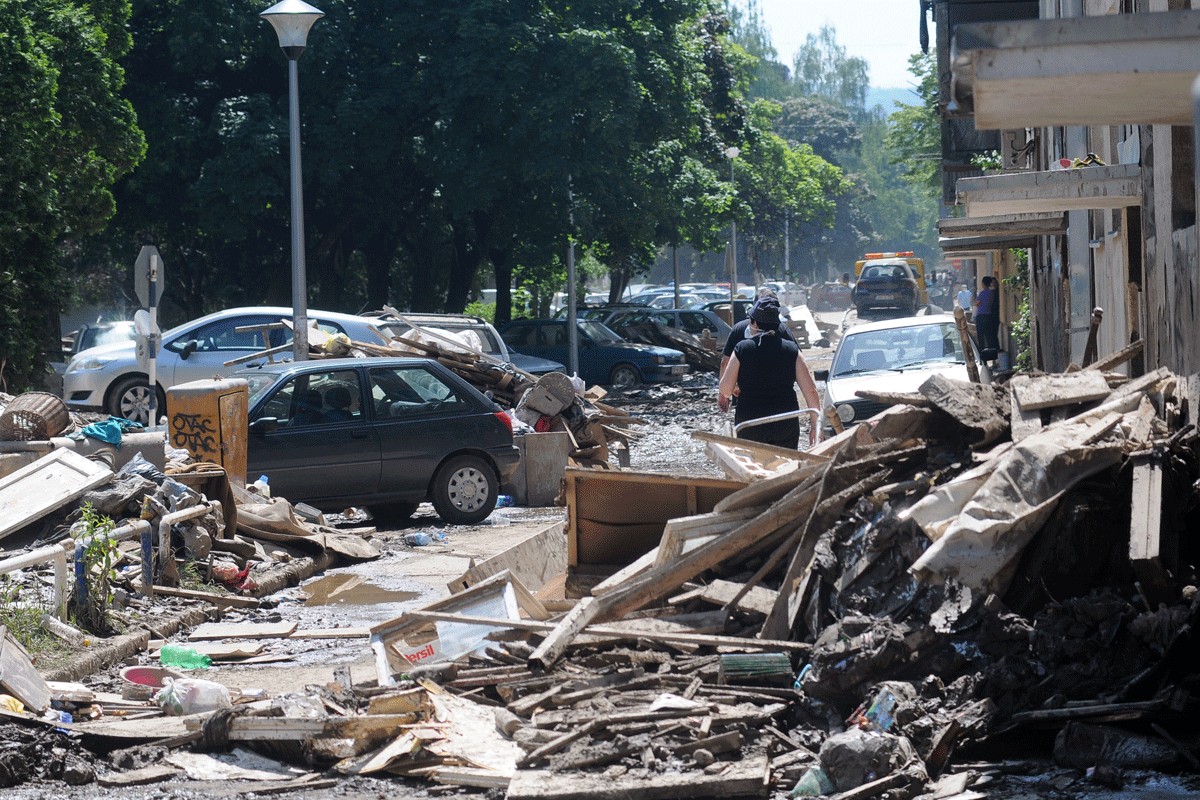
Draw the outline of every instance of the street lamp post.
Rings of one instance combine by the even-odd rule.
[[[736,212],[731,214],[731,260],[730,293],[731,309],[737,293],[738,272],[737,265],[737,245]],[[723,152],[730,162],[730,182],[736,194],[734,162],[740,153],[739,147],[730,146]]]
[[[288,60],[289,88],[290,185],[291,205],[291,253],[293,328],[293,356],[296,361],[307,360],[308,354],[307,293],[303,215],[298,87],[298,61],[305,49],[308,32],[316,21],[323,17],[324,13],[301,0],[282,0],[259,14],[275,29],[281,47]]]

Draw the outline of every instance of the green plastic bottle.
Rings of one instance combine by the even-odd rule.
[[[211,658],[190,647],[173,644],[166,644],[160,649],[159,654],[160,663],[165,666],[172,666],[187,669],[206,668],[211,665]]]

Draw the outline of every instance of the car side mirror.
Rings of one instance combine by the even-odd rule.
[[[277,430],[280,426],[277,417],[261,417],[249,423],[248,429],[252,434],[261,435]]]
[[[199,347],[199,343],[198,340],[193,339],[184,344],[180,352],[180,358],[183,360],[187,360],[191,354],[197,351]]]
[[[813,372],[813,376],[815,380],[822,381],[827,381],[829,376],[829,369],[818,369]]]

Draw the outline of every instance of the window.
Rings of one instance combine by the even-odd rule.
[[[515,348],[536,346],[536,338],[537,326],[530,324],[518,324],[510,327],[506,330],[504,336],[508,344]]]
[[[371,400],[379,417],[405,417],[438,410],[457,409],[466,403],[459,390],[423,366],[387,367],[372,368],[369,373]]]
[[[282,385],[267,401],[254,418],[275,417],[281,426],[295,427],[309,425],[329,424],[363,419],[361,404],[362,396],[358,373],[354,369],[337,371],[308,373],[294,377]]]

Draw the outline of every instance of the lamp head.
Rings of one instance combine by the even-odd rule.
[[[324,16],[324,13],[302,0],[282,0],[259,14],[270,23],[277,34],[280,46],[290,58],[298,58],[305,48],[308,33],[315,22]]]
[[[738,157],[740,153],[740,149],[735,146],[731,146],[725,149],[724,154],[728,159],[734,159]]]

